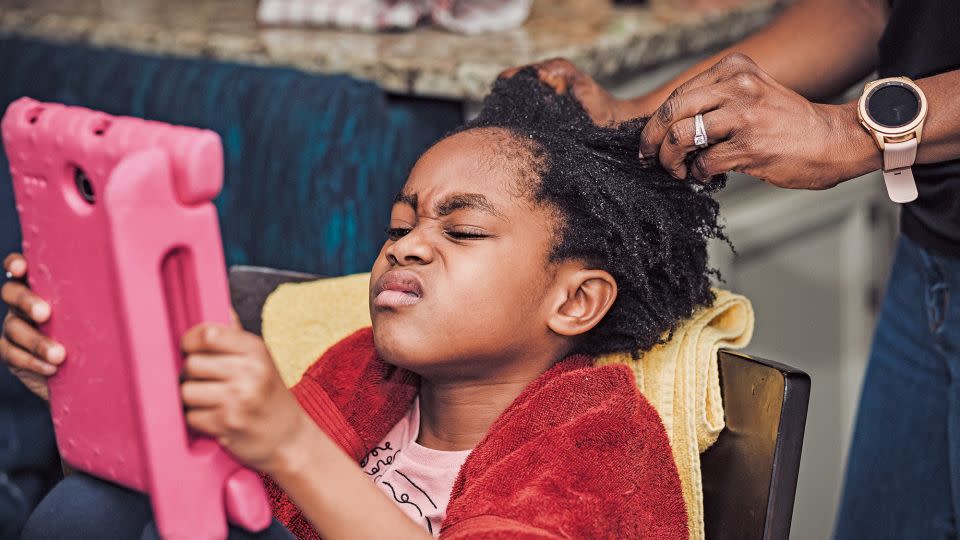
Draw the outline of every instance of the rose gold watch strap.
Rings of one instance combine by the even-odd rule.
[[[917,141],[915,137],[907,141],[894,143],[889,142],[885,143],[883,175],[890,200],[897,203],[905,203],[917,199],[918,193],[911,167],[916,159],[917,147]]]

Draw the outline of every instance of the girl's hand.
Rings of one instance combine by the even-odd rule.
[[[569,60],[561,58],[555,58],[533,64],[532,67],[536,68],[540,80],[554,89],[558,94],[562,94],[570,90],[575,98],[581,103],[594,122],[599,125],[608,125],[627,120],[637,115],[628,110],[628,102],[616,99],[588,75],[582,72]],[[498,76],[502,78],[510,78],[526,65],[507,69]]]
[[[870,136],[859,124],[855,103],[843,105],[815,104],[777,82],[743,54],[732,54],[676,89],[653,115],[641,134],[639,151],[646,159],[657,159],[675,178],[685,178],[689,172],[698,180],[705,181],[714,175],[733,170],[749,174],[781,187],[799,189],[827,189],[841,182],[880,168],[881,156]],[[703,150],[694,145],[695,116],[702,113],[709,146]]]
[[[193,429],[211,436],[243,463],[269,475],[283,464],[284,451],[293,447],[306,433],[309,420],[283,382],[262,339],[237,327],[232,328],[210,324],[201,324],[188,331],[182,339],[182,347],[186,355],[181,392],[186,411],[186,423]]]
[[[51,317],[50,305],[31,292],[24,280],[27,272],[27,261],[19,254],[11,254],[4,260],[4,269],[13,276],[0,288],[0,294],[8,310],[3,322],[3,331],[0,340],[0,357],[14,375],[32,392],[45,400],[49,400],[47,378],[56,373],[58,366],[62,364],[66,356],[65,347],[46,337],[35,326],[45,322]]]

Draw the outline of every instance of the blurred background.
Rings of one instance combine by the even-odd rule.
[[[495,76],[505,68],[558,56],[567,57],[619,97],[635,97],[769,21],[788,3],[781,0],[655,0],[623,3],[597,0],[437,2],[421,1],[219,0],[0,0],[0,109],[21,96],[212,129],[220,134],[225,147],[226,185],[217,201],[228,263],[260,265],[331,275],[367,271],[380,245],[391,202],[415,159],[433,142],[472,115]],[[849,182],[825,193],[775,189],[744,175],[734,175],[720,197],[729,235],[738,251],[713,245],[710,255],[726,279],[725,287],[750,297],[758,314],[754,341],[746,352],[804,369],[813,382],[792,530],[796,540],[830,537],[868,345],[896,233],[896,209],[887,201],[879,175]],[[4,370],[0,375],[0,538],[14,538],[28,510],[59,473],[44,405],[30,398]],[[0,252],[19,251],[19,231],[5,157],[0,152]]]

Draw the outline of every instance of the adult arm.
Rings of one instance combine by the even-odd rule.
[[[815,104],[783,85],[745,55],[731,55],[677,88],[651,118],[641,135],[640,154],[652,161],[656,159],[677,178],[685,178],[688,172],[701,181],[712,175],[731,170],[747,173],[785,188],[824,189],[882,167],[882,155],[868,132],[859,124],[856,101],[838,105]],[[960,158],[960,101],[953,96],[960,81],[960,69],[915,81],[927,97],[928,114],[917,156],[917,163],[931,163]],[[710,147],[700,150],[693,145],[695,114],[703,114]]]
[[[684,71],[651,93],[622,102],[620,115],[621,119],[651,114],[680,85],[708,69],[727,56],[738,53],[749,57],[770,76],[788,88],[811,100],[824,99],[835,96],[866,76],[874,69],[877,59],[877,42],[883,31],[889,14],[886,0],[800,0],[784,11],[774,22],[747,38],[721,51]]]
[[[629,102],[634,111],[648,110],[670,93],[652,116],[641,137],[640,155],[657,160],[678,179],[690,174],[701,181],[729,169],[747,173],[779,186],[790,188],[824,189],[882,167],[882,155],[868,132],[859,125],[856,100],[840,105],[826,105],[808,101],[837,93],[874,69],[876,44],[889,14],[884,0],[854,0],[838,1],[804,0],[789,9],[774,24],[737,45],[696,66],[654,92]],[[917,156],[917,163],[933,163],[960,158],[960,105],[953,95],[960,78],[960,71],[951,71],[916,81],[928,99],[928,114]],[[700,151],[693,145],[695,114],[702,114],[711,147]]]
[[[691,67],[650,93],[629,99],[616,99],[591,78],[565,59],[550,59],[534,65],[543,81],[561,93],[569,90],[576,96],[596,123],[609,124],[652,114],[677,87],[731,54],[741,54],[752,58],[775,79],[809,99],[820,99],[835,95],[866,76],[875,66],[877,58],[877,43],[888,18],[887,0],[799,0],[788,8],[772,23],[750,36]],[[520,67],[503,71],[501,77],[511,77]]]

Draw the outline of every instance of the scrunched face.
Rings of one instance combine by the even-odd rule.
[[[560,266],[548,262],[553,240],[553,219],[549,209],[534,204],[522,194],[529,179],[529,152],[521,151],[508,133],[493,128],[465,131],[440,141],[419,159],[392,208],[388,236],[374,264],[370,284],[370,306],[376,349],[386,361],[424,375],[465,378],[486,376],[499,369],[507,371],[524,356],[549,347],[556,336],[547,325],[556,295],[551,295]]]
[[[373,268],[370,303],[376,344],[385,360],[422,374],[441,372],[474,379],[526,363],[540,369],[573,351],[596,355],[612,352],[646,352],[698,308],[713,302],[706,245],[709,239],[726,239],[718,219],[720,207],[710,194],[724,185],[722,177],[709,186],[675,180],[661,168],[640,161],[636,154],[636,142],[647,121],[643,118],[608,126],[596,126],[574,97],[543,85],[534,70],[526,69],[496,82],[476,118],[429,150],[416,165],[392,210],[391,232]]]

